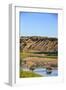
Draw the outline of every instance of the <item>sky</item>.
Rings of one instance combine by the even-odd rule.
[[[19,17],[19,22],[20,36],[40,36],[53,37],[58,37],[58,15],[55,13],[43,13],[29,12],[20,12]]]

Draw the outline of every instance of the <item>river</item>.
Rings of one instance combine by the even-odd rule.
[[[42,76],[58,76],[58,70],[56,69],[52,70],[52,72],[51,73],[47,73],[46,70],[46,68],[35,68],[37,69],[33,70],[33,72]],[[31,71],[29,69],[25,68],[21,69],[25,71]]]
[[[47,73],[45,68],[38,68],[34,70],[34,72],[40,75],[45,76],[57,76],[58,74],[58,70],[56,69],[52,70],[52,72],[48,74],[49,73]]]

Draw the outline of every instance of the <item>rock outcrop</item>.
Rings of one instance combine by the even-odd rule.
[[[30,36],[26,37],[22,36],[21,38],[20,36],[20,48],[21,52],[23,49],[25,51],[30,50],[34,50],[44,52],[58,52],[58,39],[57,38],[47,37],[34,36]]]

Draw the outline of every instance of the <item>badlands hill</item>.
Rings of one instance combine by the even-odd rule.
[[[23,50],[26,51],[32,50],[36,51],[45,52],[58,52],[58,39],[57,38],[47,37],[33,36],[26,36],[28,37],[23,36],[21,37],[20,38],[20,50],[23,51]]]

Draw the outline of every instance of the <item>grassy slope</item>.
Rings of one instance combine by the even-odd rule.
[[[34,73],[35,72],[25,71],[21,71],[20,74],[20,78],[24,78],[31,77],[40,77],[42,76]]]

